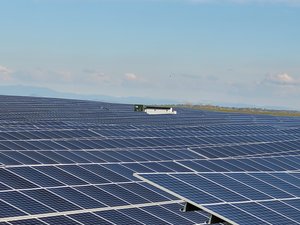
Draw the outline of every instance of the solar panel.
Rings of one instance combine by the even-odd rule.
[[[210,213],[221,220],[235,224],[260,224],[277,224],[281,223],[292,224],[299,224],[300,207],[297,208],[287,203],[290,201],[300,204],[300,172],[288,171],[284,172],[230,172],[220,173],[216,172],[206,173],[152,173],[144,174],[142,173],[135,175],[143,180],[172,194]]]
[[[205,223],[210,213],[202,211],[181,212],[184,203],[181,199],[139,180],[132,173],[168,173],[215,172],[286,171],[300,169],[299,143],[300,118],[294,117],[281,117],[262,115],[252,115],[233,113],[223,113],[186,109],[177,109],[178,115],[159,115],[153,116],[134,112],[133,105],[104,103],[103,102],[46,98],[0,96],[0,224],[8,225],[17,224],[40,224],[44,225],[61,224],[192,224]],[[295,181],[290,182],[291,186],[283,186],[275,192],[274,188],[267,188],[261,183],[268,177],[255,177],[254,180],[261,180],[258,192],[263,200],[272,193],[275,197],[295,195]],[[211,189],[214,194],[207,194],[205,187],[201,187],[205,201],[219,201],[224,187]],[[251,197],[238,194],[226,189],[226,200],[232,197],[237,200]],[[275,204],[272,209],[288,203],[294,210],[298,203],[289,199]],[[276,177],[286,183],[288,178],[276,172]],[[295,211],[289,209],[286,215],[295,214]],[[221,183],[221,179],[209,182]]]

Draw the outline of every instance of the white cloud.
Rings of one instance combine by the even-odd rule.
[[[7,83],[5,82],[9,82],[13,80],[12,74],[13,72],[12,70],[4,66],[0,65],[0,79],[1,83],[3,82]]]
[[[111,76],[106,75],[104,72],[96,70],[91,69],[87,69],[83,71],[85,75],[85,79],[84,80],[88,82],[95,83],[93,82],[100,83],[107,82],[111,81]]]
[[[63,70],[61,71],[57,71],[57,74],[61,76],[62,80],[67,81],[65,82],[69,82],[72,81],[73,77],[73,75],[71,71]]]
[[[12,72],[13,71],[8,68],[4,66],[0,65],[0,74],[11,74]]]
[[[288,83],[294,83],[294,81],[295,81],[293,77],[292,77],[286,73],[281,73],[283,74],[278,74],[275,78],[281,82]]]
[[[124,88],[134,90],[142,89],[144,90],[153,87],[153,85],[156,83],[152,78],[151,82],[144,78],[146,77],[135,74],[137,73],[128,72],[129,73],[124,73],[123,76],[120,76],[117,78],[121,80],[120,85]]]
[[[126,80],[133,81],[138,80],[138,76],[136,74],[132,73],[125,73],[125,75],[124,75]]]
[[[266,77],[263,82],[266,83],[270,83],[280,85],[298,85],[300,84],[300,80],[295,78],[292,76],[286,73],[279,73],[281,74],[271,75],[266,76]]]

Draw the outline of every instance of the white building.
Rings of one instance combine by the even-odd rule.
[[[148,114],[153,115],[170,114],[177,114],[177,112],[173,110],[173,108],[172,107],[158,106],[151,106],[139,105],[135,105],[134,109],[135,111],[139,111],[146,112]]]

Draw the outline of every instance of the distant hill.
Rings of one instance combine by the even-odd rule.
[[[118,97],[106,95],[88,95],[71,93],[63,92],[56,91],[48,88],[43,87],[31,86],[20,85],[2,86],[0,84],[0,95],[28,96],[43,97],[63,98],[70,99],[74,99],[91,100],[107,102],[115,103],[134,104],[140,104],[169,105],[174,105],[178,106],[191,107],[201,109],[223,111],[249,111],[250,108],[252,113],[254,108],[257,111],[263,111],[266,109],[273,111],[291,111],[291,109],[283,107],[269,106],[259,106],[241,103],[242,104],[235,103],[213,102],[205,102],[205,104],[192,104],[184,104],[183,102],[167,99],[154,98],[140,97],[131,96],[125,97]]]
[[[136,97],[132,96],[126,97],[119,97],[104,95],[88,95],[71,93],[61,92],[56,91],[48,88],[32,86],[16,85],[10,86],[0,86],[0,95],[7,95],[24,96],[47,97],[61,98],[74,99],[91,100],[107,102],[115,103],[119,103],[138,104],[138,103],[145,104],[179,104],[179,102],[173,100],[167,99],[160,99],[141,97]]]

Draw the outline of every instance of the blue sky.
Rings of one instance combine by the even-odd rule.
[[[300,0],[294,0],[118,0],[0,0],[1,13],[0,18],[0,85],[26,85],[50,88],[57,91],[96,95],[131,96],[171,99],[183,102],[200,103],[240,103],[261,106],[276,106],[300,109],[299,99],[300,93]]]

